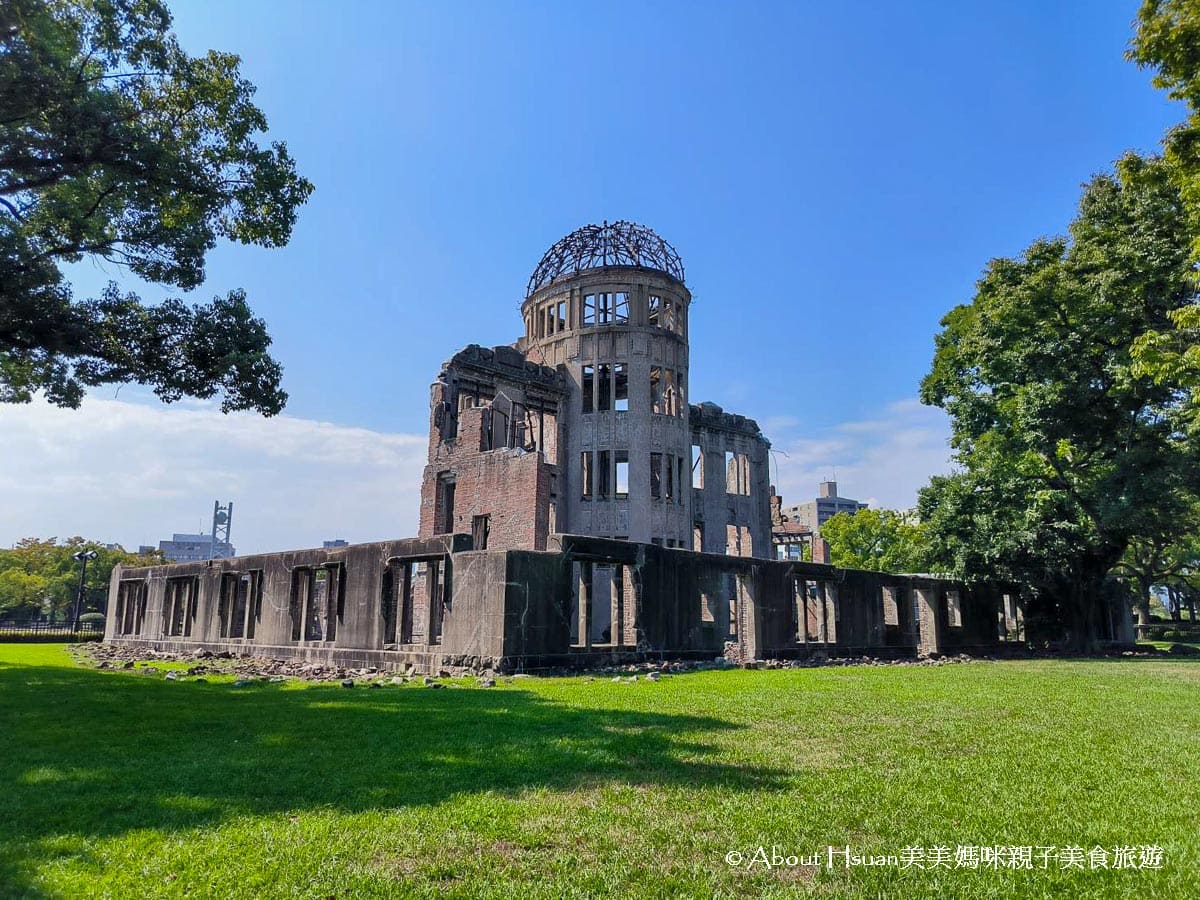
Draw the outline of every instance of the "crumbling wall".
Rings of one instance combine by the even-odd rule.
[[[481,348],[473,344],[449,360],[431,390],[428,463],[423,473],[418,537],[425,538],[447,533],[470,534],[475,549],[542,549],[554,523],[558,476],[557,449],[561,440],[558,413],[566,386],[561,375],[554,370],[528,362],[514,347]]]
[[[692,507],[694,522],[692,551],[769,559],[773,554],[771,535],[771,490],[769,478],[769,443],[753,420],[726,412],[713,403],[690,406],[689,416],[693,449]]]

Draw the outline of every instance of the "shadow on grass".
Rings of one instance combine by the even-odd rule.
[[[744,790],[777,786],[782,773],[704,759],[715,751],[703,739],[705,733],[738,727],[713,717],[578,707],[552,702],[524,690],[311,687],[301,690],[271,683],[241,688],[66,667],[0,666],[0,779],[4,810],[0,817],[0,895],[36,896],[34,873],[39,866],[80,851],[77,840],[117,836],[134,829],[168,830],[218,825],[235,814],[267,814],[323,808],[351,812],[440,803],[460,793],[488,791],[511,795],[527,789],[615,785],[723,785]]]

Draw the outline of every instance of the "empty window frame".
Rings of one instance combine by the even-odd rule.
[[[945,592],[947,615],[947,623],[949,627],[961,628],[963,624],[961,602],[961,596],[958,590],[949,590]]]
[[[629,301],[627,292],[604,292],[595,294],[584,295],[584,326],[619,324],[627,323],[629,319]]]
[[[704,526],[703,521],[695,521],[693,524],[693,536],[692,540],[693,544],[692,548],[694,552],[703,552]]]
[[[568,315],[567,311],[568,307],[567,301],[564,299],[558,301],[552,305],[552,314],[555,325],[554,327],[555,333],[560,333],[568,329]]]
[[[397,635],[397,618],[396,563],[390,561],[384,566],[381,578],[380,593],[380,613],[383,625],[383,641],[384,645],[396,643]]]
[[[611,295],[612,301],[612,322],[619,324],[628,323],[629,319],[629,302],[628,293],[624,292],[618,292]]]
[[[650,373],[651,408],[654,413],[678,416],[682,414],[682,393],[680,388],[681,380],[680,374],[670,369],[659,367],[652,367]]]
[[[323,568],[309,569],[309,599],[306,622],[306,640],[329,640],[329,621],[328,606],[330,593],[329,572]]]
[[[614,451],[615,467],[615,496],[618,498],[627,498],[629,494],[629,465],[628,452],[623,450]]]
[[[593,468],[592,451],[582,451],[580,459],[580,475],[581,495],[582,499],[589,500],[594,497],[594,492],[595,482]]]
[[[594,396],[595,368],[590,365],[583,365],[581,373],[581,389],[582,411],[584,414],[594,412]]]
[[[671,502],[675,497],[675,476],[674,478],[675,467],[673,454],[665,454],[665,498],[667,502]]]
[[[434,534],[452,533],[454,529],[454,509],[456,484],[453,476],[448,472],[442,472],[438,476],[436,487]]]
[[[197,576],[185,576],[166,579],[164,595],[163,635],[168,636],[190,636],[197,609],[198,580]]]
[[[246,582],[247,595],[244,633],[245,639],[254,639],[257,625],[261,620],[264,583],[264,574],[262,570],[252,570],[242,577]]]
[[[663,454],[659,453],[650,453],[650,495],[652,499],[662,499],[662,466]]]
[[[695,489],[703,489],[704,485],[704,466],[703,462],[704,456],[700,445],[692,444],[692,457],[691,486]]]
[[[339,563],[300,568],[294,571],[290,607],[293,640],[324,641],[334,641],[337,627],[344,617],[346,581],[344,564]]]
[[[749,462],[747,454],[727,451],[725,455],[726,469],[726,492],[730,494],[745,495],[750,495]]]
[[[597,498],[608,499],[612,493],[612,452],[607,450],[597,451]]]
[[[629,411],[629,384],[627,363],[615,363],[612,368],[613,374],[613,404],[612,408],[616,411]]]
[[[487,550],[490,528],[490,515],[474,515],[472,521],[472,526],[473,550]]]
[[[647,324],[653,327],[661,327],[662,313],[663,303],[662,298],[656,295],[650,295],[648,299]]]
[[[613,383],[613,367],[609,364],[599,364],[598,369],[598,389],[596,407],[597,411],[608,411],[613,409],[612,399],[613,395],[612,387]]]

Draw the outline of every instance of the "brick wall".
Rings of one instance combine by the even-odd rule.
[[[446,475],[454,480],[453,533],[472,534],[474,516],[490,516],[487,550],[515,549],[544,550],[549,526],[550,495],[556,467],[543,462],[541,454],[512,449],[480,451],[484,407],[462,409],[456,437],[449,441],[439,441],[431,422],[430,458],[423,475],[421,498],[419,536],[432,538],[442,524],[438,497],[440,476]]]

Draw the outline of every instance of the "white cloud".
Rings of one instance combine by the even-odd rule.
[[[87,398],[79,411],[61,410],[39,401],[26,406],[0,405],[0,546],[27,536],[83,536],[136,548],[141,543],[155,544],[175,532],[207,530],[214,499],[234,501],[233,542],[240,553],[319,546],[322,540],[341,536],[354,542],[411,536],[416,532],[420,479],[426,451],[426,436],[384,433],[285,416],[266,419],[250,414],[223,415],[209,404],[193,403],[176,407]]]
[[[817,435],[809,433],[794,434],[799,428],[787,427],[769,434],[774,445],[772,477],[787,506],[813,499],[819,481],[836,477],[839,493],[880,507],[906,509],[915,506],[917,493],[933,475],[950,472],[949,423],[944,412],[910,399],[891,403],[875,418],[838,424]],[[779,416],[767,421],[786,422],[787,417]]]

